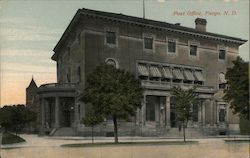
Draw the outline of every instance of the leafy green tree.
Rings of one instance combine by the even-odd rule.
[[[13,115],[12,108],[11,106],[5,106],[1,108],[0,111],[0,124],[5,130],[6,133],[11,127],[12,125],[12,120],[13,116],[11,115]]]
[[[7,130],[12,129],[13,132],[14,130],[16,134],[21,131],[23,127],[24,127],[31,122],[36,121],[36,114],[25,107],[24,105],[19,104],[17,105],[9,106],[5,106],[0,109],[0,125],[5,128],[5,132],[7,132]]]
[[[87,126],[91,127],[91,133],[92,139],[92,143],[94,143],[94,126],[100,124],[102,121],[103,123],[103,118],[102,116],[97,114],[92,111],[91,111],[87,113],[86,117],[82,119],[82,123]]]
[[[84,92],[83,101],[86,103],[91,103],[93,111],[98,114],[106,118],[111,117],[113,121],[114,127],[114,137],[116,144],[118,141],[118,130],[117,123],[118,119],[126,119],[130,116],[134,116],[136,112],[137,108],[141,108],[141,103],[143,96],[143,90],[141,86],[140,81],[136,79],[132,74],[123,70],[114,68],[113,66],[104,64],[99,65],[87,78],[87,85]]]
[[[225,95],[223,99],[230,103],[230,108],[232,108],[234,114],[239,114],[241,118],[242,117],[249,120],[249,73],[248,69],[249,63],[245,62],[239,57],[237,57],[237,58],[233,63],[233,67],[227,69],[227,71],[226,76],[225,76],[228,83],[228,88],[224,90],[225,94]]]
[[[193,104],[195,103],[196,99],[195,88],[190,89],[186,90],[184,90],[179,87],[173,87],[171,90],[171,94],[175,97],[176,109],[176,121],[177,121],[181,122],[183,126],[183,130],[184,142],[186,141],[185,130],[186,127],[189,119],[191,115],[191,109]]]

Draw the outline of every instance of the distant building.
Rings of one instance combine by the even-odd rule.
[[[33,76],[29,85],[26,89],[26,107],[37,114],[37,119],[36,123],[34,123],[30,124],[29,128],[26,130],[29,132],[34,132],[38,130],[38,127],[40,127],[40,117],[41,119],[40,112],[40,108],[39,99],[37,94],[38,90],[38,87],[36,83],[33,78]]]
[[[141,83],[145,90],[141,109],[138,109],[136,117],[126,121],[119,121],[119,135],[141,135],[145,136],[156,135],[164,135],[168,136],[176,130],[178,124],[175,120],[175,101],[169,91],[172,86],[180,86],[184,88],[189,88],[196,85],[199,99],[192,109],[192,117],[188,125],[193,132],[202,135],[223,134],[228,132],[233,133],[239,132],[239,120],[238,116],[234,115],[226,102],[222,99],[223,95],[223,90],[228,87],[225,78],[225,74],[228,67],[232,66],[232,62],[238,55],[239,46],[245,43],[243,39],[212,33],[206,31],[207,20],[199,18],[195,20],[195,29],[182,26],[179,24],[173,24],[119,14],[98,11],[86,9],[79,9],[54,49],[55,54],[51,57],[57,64],[57,83],[41,85],[37,91],[41,113],[41,122],[40,133],[47,131],[52,135],[61,135],[86,134],[89,132],[89,128],[81,124],[81,120],[89,110],[89,106],[80,101],[88,74],[94,70],[96,66],[105,62],[113,65],[118,68],[127,70],[134,74],[141,79]],[[101,135],[107,135],[113,131],[112,124],[108,119],[96,131]],[[30,94],[27,98],[27,103],[30,102]]]
[[[37,108],[39,108],[36,103],[37,101],[37,95],[38,87],[33,78],[33,76],[29,85],[26,89],[26,107],[34,111],[37,111]]]

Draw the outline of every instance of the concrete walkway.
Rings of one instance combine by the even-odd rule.
[[[43,136],[43,137],[35,135],[21,134],[20,136],[26,140],[26,142],[7,145],[2,145],[2,149],[12,148],[29,147],[58,147],[64,144],[86,143],[91,143],[91,137],[53,137]],[[160,141],[183,141],[183,138],[175,138],[155,137],[119,137],[119,141],[122,142],[141,142]],[[224,143],[224,140],[233,139],[231,140],[238,139],[236,140],[243,139],[249,139],[249,136],[243,136],[225,137],[219,136],[221,137],[212,137],[197,139],[188,139],[187,137],[187,140],[198,141],[200,144],[205,143],[211,142],[220,143]],[[94,137],[94,141],[97,142],[113,142],[115,138],[111,137]]]

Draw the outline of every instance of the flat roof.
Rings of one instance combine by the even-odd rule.
[[[113,20],[123,22],[139,25],[153,28],[166,30],[168,31],[191,35],[203,38],[228,42],[236,43],[240,45],[248,41],[240,38],[220,34],[203,31],[200,31],[196,29],[182,26],[165,22],[152,20],[139,17],[130,16],[122,14],[94,10],[83,8],[79,9],[73,18],[65,31],[57,44],[54,49],[55,54],[51,57],[54,61],[56,58],[57,50],[61,47],[63,42],[66,38],[67,33],[70,31],[73,25],[77,20],[79,16],[83,15],[94,16],[92,17],[97,17],[109,20]]]

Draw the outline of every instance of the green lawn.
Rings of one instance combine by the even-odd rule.
[[[237,140],[225,140],[226,143],[250,143],[250,139],[241,139],[239,140],[235,139]]]
[[[2,144],[8,144],[19,143],[24,142],[26,141],[22,138],[18,136],[14,135],[10,133],[3,133],[2,142]]]
[[[123,142],[115,143],[111,142],[97,143],[90,143],[68,144],[60,145],[63,147],[91,147],[108,146],[117,146],[134,145],[183,145],[198,144],[198,141],[185,141],[187,142],[179,141],[154,141],[152,142]]]

